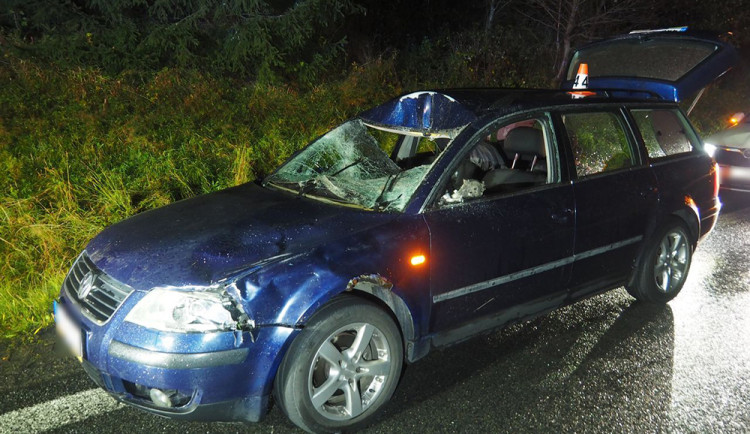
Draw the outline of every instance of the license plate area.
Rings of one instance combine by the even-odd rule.
[[[68,348],[79,361],[82,361],[83,357],[83,333],[80,327],[76,324],[65,310],[56,301],[54,304],[54,314],[57,333]]]

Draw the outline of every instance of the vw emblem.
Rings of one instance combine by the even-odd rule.
[[[749,149],[745,149],[743,152],[743,156],[748,159],[750,159],[750,147]]]
[[[94,275],[89,272],[84,276],[78,289],[77,294],[80,300],[85,299],[90,293],[93,287],[94,279]]]

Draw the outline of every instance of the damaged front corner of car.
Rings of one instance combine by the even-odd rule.
[[[222,295],[223,307],[230,312],[232,319],[236,322],[235,324],[236,330],[249,332],[252,341],[255,342],[259,328],[256,323],[245,310],[240,300],[240,293],[234,282],[225,286]]]
[[[359,289],[365,289],[373,286],[384,289],[389,290],[393,289],[393,284],[386,278],[378,274],[364,274],[353,278],[347,283],[346,291],[351,291],[356,288]]]

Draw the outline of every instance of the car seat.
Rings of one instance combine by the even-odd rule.
[[[505,152],[514,156],[510,168],[501,168],[490,171],[484,176],[483,180],[488,190],[496,191],[499,189],[512,188],[543,183],[546,181],[545,144],[542,130],[530,127],[517,127],[509,132],[505,140]]]

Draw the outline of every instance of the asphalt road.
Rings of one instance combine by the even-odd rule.
[[[725,207],[716,230],[697,249],[686,286],[677,298],[665,306],[650,306],[634,302],[622,288],[590,299],[538,319],[435,352],[407,369],[398,390],[380,420],[365,432],[536,432],[701,432],[749,433],[750,425],[750,195],[722,195]],[[52,331],[46,330],[36,344],[0,347],[0,433],[42,432],[217,432],[298,432],[274,407],[262,423],[250,425],[175,422],[128,408],[94,387],[75,360],[58,347]]]

